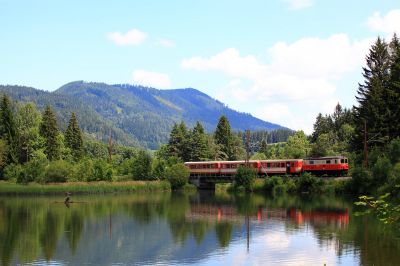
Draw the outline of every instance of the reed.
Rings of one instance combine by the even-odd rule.
[[[99,181],[101,182],[78,182],[56,183],[43,184],[31,183],[25,185],[2,181],[0,184],[0,194],[16,195],[23,194],[62,194],[66,192],[70,192],[76,194],[85,194],[108,193],[118,193],[123,192],[127,193],[153,191],[168,191],[172,190],[168,181],[135,181],[113,182]]]

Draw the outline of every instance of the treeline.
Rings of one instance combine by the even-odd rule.
[[[343,109],[338,103],[332,115],[325,115],[319,114],[314,125],[314,133],[309,137],[312,146],[311,155],[318,156],[341,154],[348,156],[350,160],[353,180],[349,183],[348,191],[358,194],[379,194],[390,193],[394,195],[398,195],[400,184],[400,51],[400,41],[395,34],[389,44],[379,37],[373,45],[366,58],[366,65],[363,69],[364,81],[359,85],[356,97],[358,104],[351,109]]]
[[[221,116],[215,130],[214,134],[207,134],[204,129],[201,123],[197,122],[193,129],[188,129],[183,121],[179,124],[175,123],[170,134],[168,144],[161,147],[157,154],[163,158],[176,158],[176,160],[187,161],[223,160],[240,160],[245,158],[245,150],[243,142],[239,136],[232,131],[229,121],[225,116]]]
[[[177,187],[186,184],[188,173],[186,168],[175,159],[158,159],[146,151],[135,148],[113,145],[111,136],[108,144],[97,141],[89,136],[84,136],[80,129],[77,116],[72,112],[67,128],[64,132],[59,129],[57,118],[51,106],[47,106],[41,114],[33,103],[13,103],[7,95],[2,95],[0,105],[0,179],[10,180],[19,183],[37,182],[41,183],[75,181],[108,181],[131,180],[148,180],[165,179],[167,175],[171,176],[170,180],[173,187]]]

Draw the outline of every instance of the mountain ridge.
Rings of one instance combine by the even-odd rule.
[[[111,132],[116,141],[126,145],[141,145],[148,148],[155,149],[162,143],[166,142],[173,124],[183,120],[190,128],[199,120],[208,132],[212,132],[215,128],[221,115],[226,115],[231,123],[232,130],[241,131],[246,129],[255,130],[263,130],[288,129],[279,125],[258,119],[250,114],[233,110],[223,103],[194,88],[182,88],[166,90],[160,90],[155,88],[126,84],[109,84],[98,82],[75,81],[66,84],[54,91],[50,92],[24,86],[0,85],[0,93],[7,93],[15,100],[25,102],[30,101],[36,103],[41,110],[47,103],[55,107],[62,128],[64,128],[72,111],[76,111],[81,126],[85,132],[101,140],[106,140]]]

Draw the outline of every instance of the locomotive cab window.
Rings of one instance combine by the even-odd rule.
[[[341,163],[345,163],[345,160],[343,159],[341,159]]]
[[[330,160],[326,160],[326,164],[330,164],[332,162]]]

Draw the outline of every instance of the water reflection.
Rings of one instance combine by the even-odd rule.
[[[375,220],[369,217],[353,217],[352,201],[329,197],[307,198],[288,196],[270,198],[258,195],[237,195],[205,193],[188,195],[180,194],[158,193],[160,194],[93,196],[73,197],[77,204],[72,204],[67,208],[54,197],[18,198],[0,197],[0,253],[2,265],[38,263],[47,262],[73,264],[103,265],[118,264],[215,264],[231,264],[316,265],[331,264],[396,265],[399,260],[400,242],[391,231],[384,228]]]

